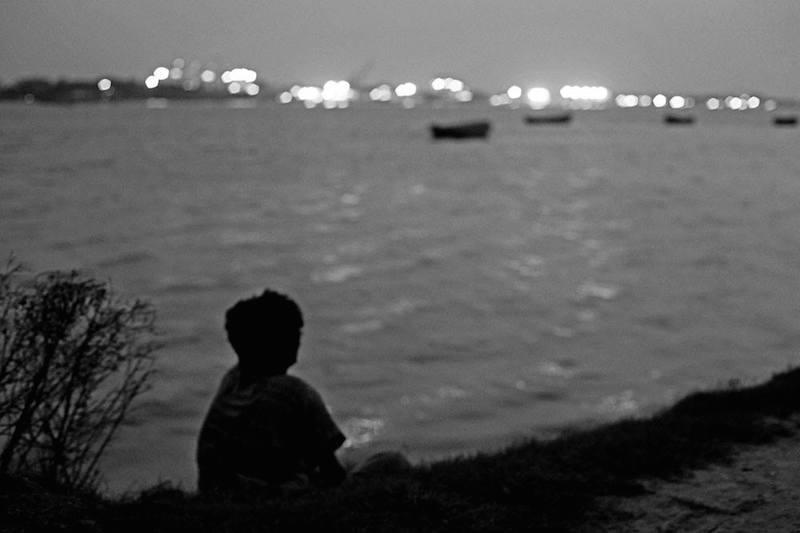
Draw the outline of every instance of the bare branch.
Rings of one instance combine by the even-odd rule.
[[[3,446],[0,456],[0,473],[31,471],[59,483],[82,488],[93,488],[99,479],[98,463],[137,395],[145,389],[152,372],[155,327],[153,311],[149,304],[136,300],[129,303],[116,300],[107,284],[83,277],[76,272],[52,272],[38,275],[29,283],[17,282],[17,266],[10,265],[0,276],[0,442]]]

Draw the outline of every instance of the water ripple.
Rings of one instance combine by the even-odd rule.
[[[342,332],[349,334],[357,334],[370,332],[379,330],[383,328],[383,323],[379,320],[375,319],[359,322],[348,323],[340,327]]]
[[[623,414],[630,414],[639,410],[639,404],[634,398],[634,392],[631,390],[626,390],[619,394],[606,396],[597,406],[596,409],[599,413],[618,415]]]
[[[142,251],[132,251],[97,261],[94,265],[97,268],[103,269],[113,267],[133,265],[154,259],[154,255],[148,252]]]
[[[620,291],[619,287],[612,285],[596,283],[592,281],[586,281],[578,288],[577,293],[578,300],[584,300],[592,298],[607,300],[612,300],[616,298]]]
[[[333,268],[313,273],[311,277],[312,281],[316,283],[338,283],[346,281],[349,279],[360,276],[363,272],[363,268],[352,265],[340,265]]]
[[[354,448],[363,446],[370,443],[381,433],[385,426],[385,420],[375,417],[352,417],[344,421],[342,429],[347,438],[344,444],[344,448]]]

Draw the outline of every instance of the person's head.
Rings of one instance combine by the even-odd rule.
[[[303,324],[302,312],[296,302],[287,296],[266,288],[261,295],[239,301],[225,312],[225,327],[229,341],[238,357],[241,370],[248,374],[282,374],[297,361],[297,356]]]

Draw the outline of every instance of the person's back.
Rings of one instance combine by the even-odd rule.
[[[281,492],[304,488],[312,484],[335,483],[344,478],[344,471],[333,454],[346,439],[331,418],[319,394],[309,385],[300,379],[286,374],[286,369],[295,362],[303,323],[299,307],[285,295],[266,290],[261,296],[239,302],[226,313],[226,329],[240,362],[226,374],[208,412],[200,433],[197,450],[198,488],[202,492],[259,488]]]

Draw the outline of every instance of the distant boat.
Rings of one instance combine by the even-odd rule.
[[[664,123],[674,125],[690,125],[695,122],[695,118],[693,115],[673,114],[666,114],[664,117]]]
[[[572,114],[568,112],[561,113],[556,113],[540,114],[526,115],[524,118],[524,122],[529,125],[556,124],[568,124],[572,119]]]
[[[776,126],[798,126],[798,117],[794,115],[782,115],[780,116],[775,116],[773,119],[773,124]]]
[[[475,121],[473,122],[468,122],[448,125],[432,124],[430,128],[434,139],[456,139],[487,138],[490,128],[490,121]]]

